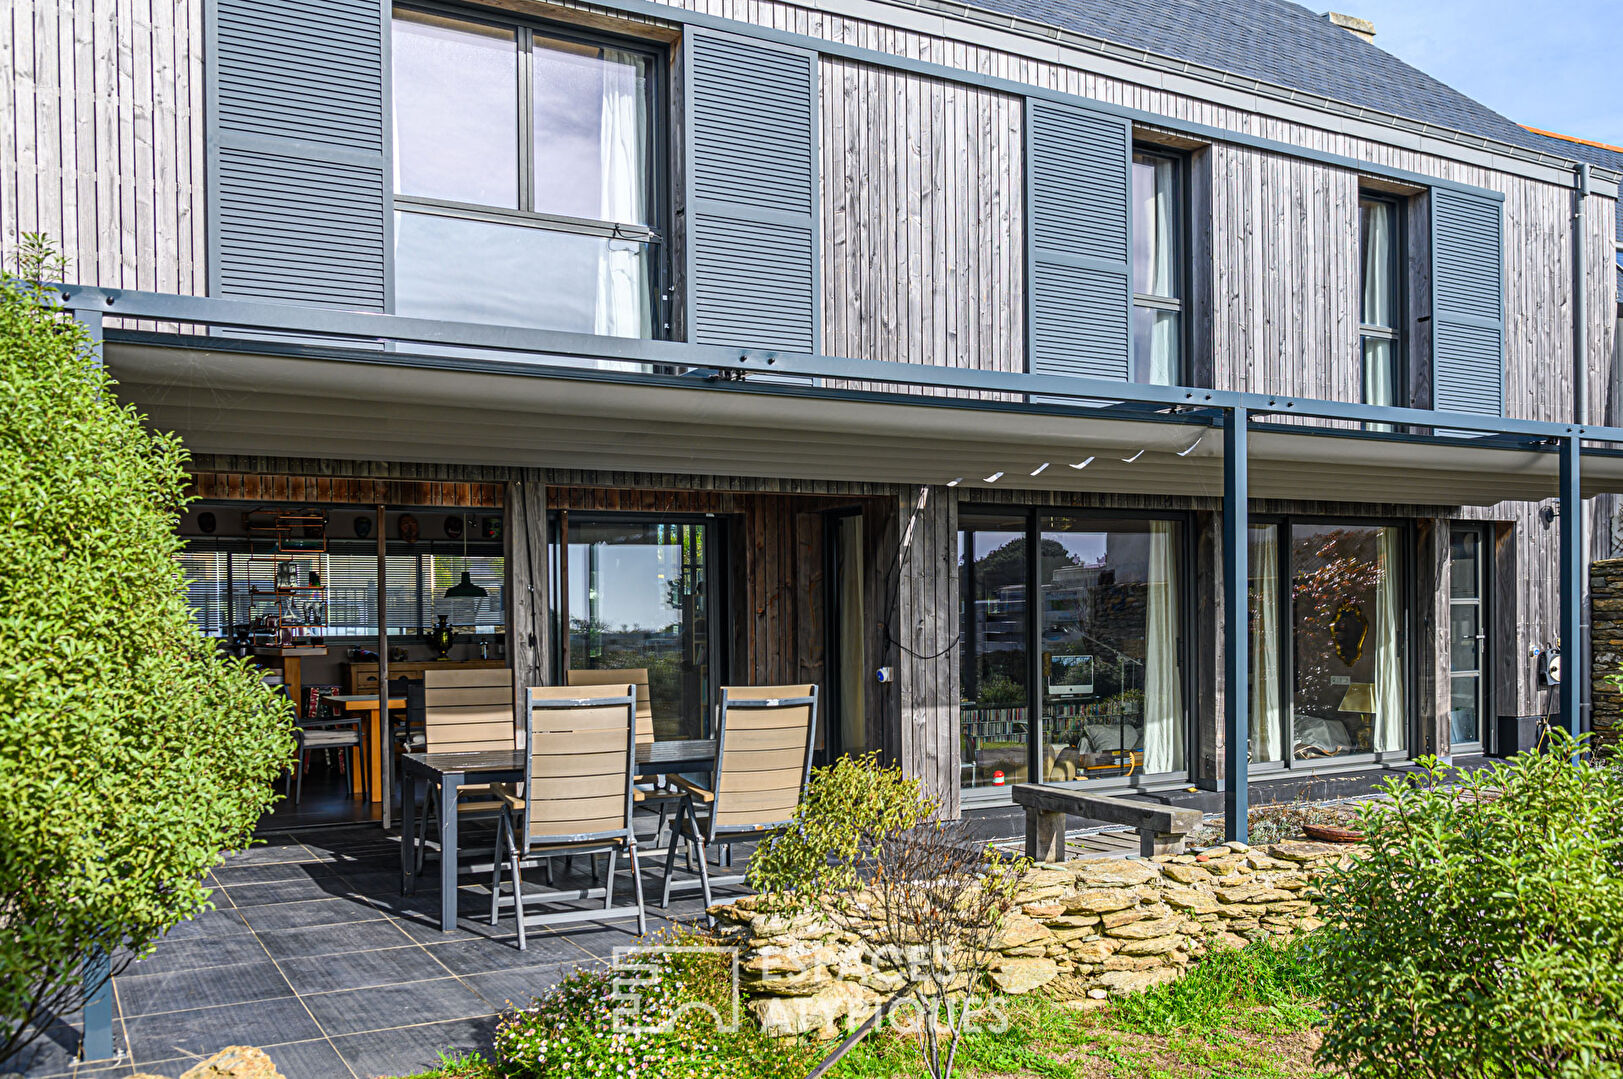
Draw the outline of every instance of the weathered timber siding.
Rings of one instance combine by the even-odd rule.
[[[1022,108],[1019,99],[1003,94],[825,57],[820,81],[823,168],[824,350],[830,354],[1011,372],[1024,370]]]
[[[944,812],[953,817],[958,815],[959,761],[959,689],[957,535],[957,502],[945,487],[922,487],[900,496],[901,533],[896,571],[899,606],[896,628],[896,669],[901,701],[899,739],[900,761],[907,774],[920,778],[929,792],[942,799]]]
[[[0,254],[9,264],[22,234],[44,233],[66,258],[65,280],[115,287],[195,294],[205,292],[202,0],[12,0],[0,9]]]

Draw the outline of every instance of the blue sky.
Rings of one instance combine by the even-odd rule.
[[[1620,146],[1623,142],[1623,6],[1618,0],[1568,0],[1562,4],[1505,0],[1321,0],[1312,10],[1335,10],[1374,21],[1380,47],[1521,124]]]

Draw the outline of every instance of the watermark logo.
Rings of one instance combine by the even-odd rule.
[[[702,946],[616,946],[611,957],[612,1031],[621,1034],[661,1034],[671,1032],[687,1015],[706,1015],[718,1033],[736,1033],[741,1025],[740,965],[737,948]],[[728,1003],[720,1007],[701,1001],[675,1001],[664,988],[666,972],[674,965],[680,965],[696,957],[721,957],[731,981]]]

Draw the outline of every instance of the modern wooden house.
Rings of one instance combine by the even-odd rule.
[[[198,503],[185,522],[200,619],[225,637],[299,625],[255,578],[254,522],[290,514],[277,536],[320,542],[319,580],[269,583],[321,592],[313,633],[279,633],[304,682],[375,685],[376,669],[343,654],[387,626],[413,637],[443,614],[463,632],[452,661],[513,663],[524,686],[593,666],[648,666],[660,735],[704,731],[721,684],[814,681],[825,690],[824,755],[879,748],[924,778],[952,809],[997,800],[1028,777],[1105,789],[1226,789],[1243,810],[1244,776],[1299,775],[1511,748],[1521,720],[1558,712],[1580,723],[1581,686],[1548,677],[1551,653],[1582,648],[1582,559],[1611,552],[1616,456],[1618,163],[1528,131],[1397,60],[1333,17],[1277,0],[1218,6],[1084,0],[626,0],[447,4],[366,0],[21,0],[0,25],[0,245],[45,232],[67,254],[66,301],[99,334],[123,395],[193,448]],[[484,596],[445,596],[464,570]]]

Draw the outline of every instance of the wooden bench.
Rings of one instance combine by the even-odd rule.
[[[1096,795],[1069,788],[1038,784],[1017,784],[1012,789],[1014,802],[1026,809],[1026,854],[1036,861],[1055,862],[1065,860],[1066,816],[1073,815],[1114,824],[1130,825],[1138,831],[1142,856],[1183,853],[1186,836],[1203,820],[1200,812],[1125,798]]]

